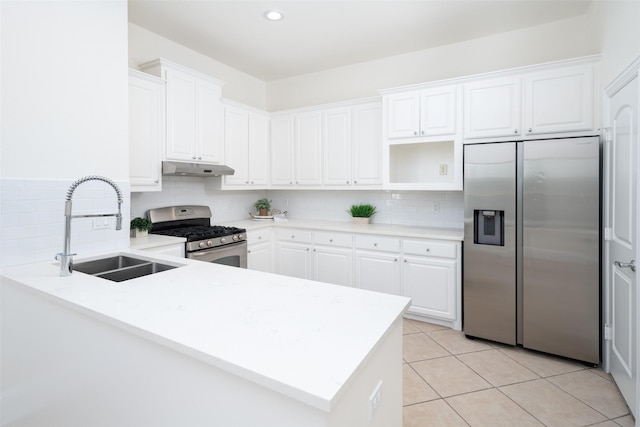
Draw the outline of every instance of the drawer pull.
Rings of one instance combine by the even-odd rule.
[[[329,242],[333,242],[333,239],[329,239]]]
[[[374,247],[377,247],[377,243],[374,243]]]
[[[430,248],[426,248],[426,252],[430,252]]]

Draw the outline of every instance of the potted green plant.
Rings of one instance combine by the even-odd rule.
[[[368,224],[372,216],[377,212],[376,207],[370,204],[361,204],[357,205],[353,205],[347,211],[352,217],[354,223]]]
[[[131,219],[130,226],[130,233],[131,237],[136,237],[136,238],[148,236],[148,231],[152,229],[153,225],[151,221],[145,218],[138,217]]]
[[[260,216],[268,216],[271,208],[271,201],[266,198],[261,198],[254,203],[254,207]]]

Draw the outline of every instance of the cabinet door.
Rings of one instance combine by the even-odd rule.
[[[348,286],[352,286],[353,254],[352,249],[317,246],[315,246],[312,253],[313,260],[312,264],[314,268],[313,276],[313,280],[339,285]]]
[[[247,268],[253,270],[265,272],[272,272],[271,261],[271,251],[269,242],[264,242],[262,243],[257,243],[248,245],[248,249]]]
[[[400,295],[400,268],[398,259],[398,255],[380,252],[373,252],[355,251],[354,257],[355,269],[355,286],[359,288],[396,295]]]
[[[196,94],[197,90],[195,78],[189,74],[181,72],[177,70],[167,69],[165,74],[166,78],[167,138],[167,147],[166,158],[172,160],[196,160],[195,148],[196,134],[196,117],[197,107]]]
[[[519,77],[509,77],[465,84],[464,109],[464,138],[478,138],[512,136],[521,134],[521,85]]]
[[[593,69],[589,67],[576,67],[566,69],[554,70],[527,75],[524,79],[525,97],[525,130],[527,134],[536,134],[575,131],[593,130]]]
[[[323,183],[326,185],[349,185],[351,182],[351,146],[352,142],[351,133],[351,112],[350,108],[340,108],[328,110],[323,112],[322,134],[323,158]]]
[[[352,157],[353,171],[352,173],[353,183],[359,185],[373,185],[382,183],[382,115],[381,106],[378,102],[369,104],[361,105],[353,107],[353,132]]]
[[[322,183],[321,172],[321,112],[300,113],[295,116],[295,183],[298,185],[316,185]]]
[[[456,261],[452,260],[417,257],[405,257],[402,264],[402,295],[412,298],[411,312],[427,316],[450,320],[456,320]]]
[[[268,184],[269,170],[269,117],[254,114],[249,114],[249,183],[253,185],[258,185],[265,186]]]
[[[274,185],[293,185],[293,181],[294,147],[293,143],[294,139],[294,125],[293,116],[286,115],[273,118],[271,124],[271,183]]]
[[[226,184],[233,185],[245,185],[249,183],[249,113],[239,108],[231,107],[225,107],[225,144],[226,158],[225,163],[236,171],[231,175],[226,175],[224,178]]]
[[[420,97],[418,92],[404,94],[390,95],[386,98],[387,118],[387,138],[405,138],[418,136],[420,116]]]
[[[452,134],[456,134],[456,109],[457,105],[456,87],[444,87],[425,90],[420,93],[420,136],[431,136]]]
[[[224,137],[222,129],[223,117],[223,111],[221,101],[221,90],[220,86],[205,80],[196,79],[196,86],[197,105],[196,114],[196,160],[215,163],[222,163],[224,158],[223,151],[223,145]]]
[[[311,276],[311,267],[310,246],[305,244],[298,244],[286,242],[278,242],[277,246],[278,248],[277,256],[278,260],[278,266],[277,273],[283,275],[305,279],[309,279]]]
[[[161,154],[165,143],[164,98],[164,81],[160,79],[134,70],[130,70],[129,77],[129,137],[130,165],[129,172],[132,192],[141,191],[161,191]]]

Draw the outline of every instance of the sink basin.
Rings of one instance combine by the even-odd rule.
[[[79,271],[88,274],[94,275],[99,273],[103,273],[107,271],[120,269],[131,266],[149,263],[149,260],[140,259],[122,255],[100,259],[79,263],[74,263],[73,268],[74,271]]]
[[[176,268],[177,266],[122,255],[89,261],[78,263],[73,265],[73,270],[92,275],[116,282],[120,282]]]

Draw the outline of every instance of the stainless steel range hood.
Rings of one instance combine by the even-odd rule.
[[[162,161],[162,171],[163,175],[188,176],[210,176],[233,175],[235,170],[225,165],[194,163],[170,161]]]

